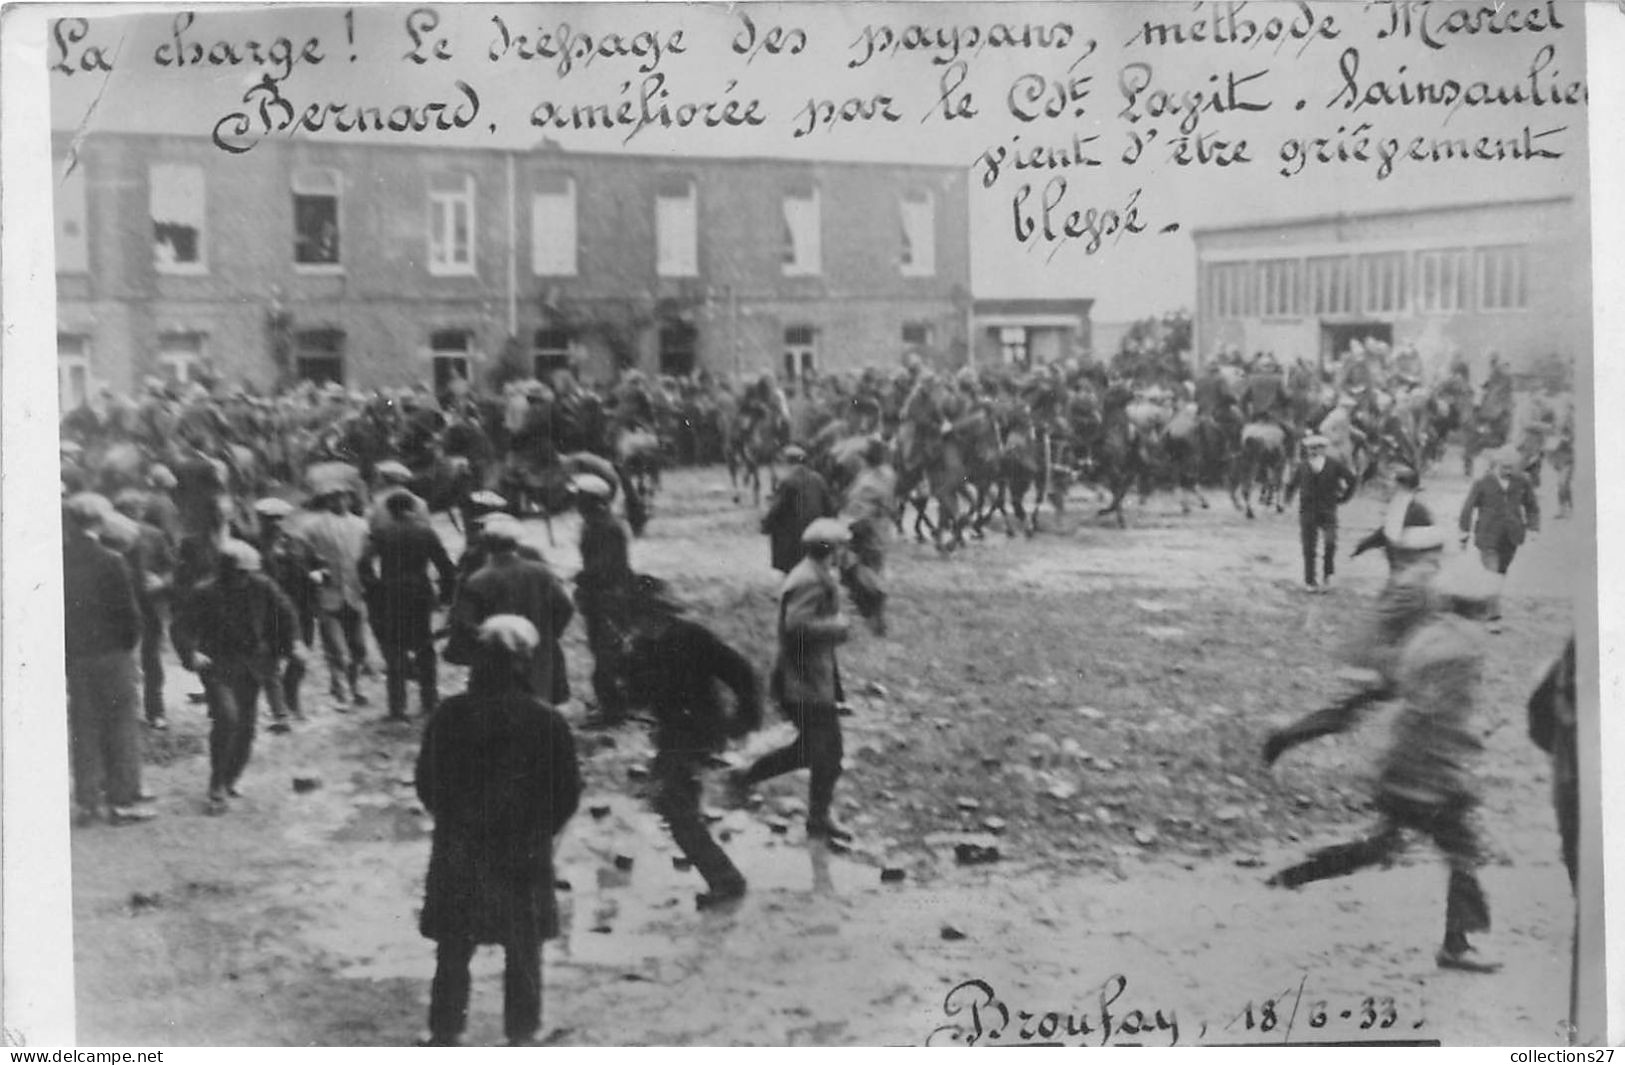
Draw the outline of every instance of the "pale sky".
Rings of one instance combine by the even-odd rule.
[[[407,5],[356,6],[351,24],[340,6],[201,10],[180,36],[181,49],[289,38],[297,54],[315,36],[320,63],[298,62],[276,90],[298,109],[329,102],[371,107],[463,101],[453,82],[471,84],[481,100],[475,128],[413,137],[434,144],[529,146],[547,135],[569,150],[932,162],[971,166],[973,290],[977,296],[1093,296],[1096,321],[1117,321],[1192,304],[1194,293],[1193,227],[1332,212],[1585,192],[1585,106],[1365,106],[1355,112],[1337,104],[1345,48],[1359,49],[1358,86],[1381,78],[1528,88],[1540,48],[1554,49],[1536,78],[1543,92],[1585,78],[1580,4],[1520,3],[1503,7],[1568,23],[1559,32],[1447,33],[1452,5],[1434,3],[1429,16],[1441,49],[1416,40],[1376,40],[1389,12],[1381,5],[1321,2],[1308,6],[1320,26],[1329,18],[1338,35],[1257,46],[1204,43],[1157,47],[1127,45],[1148,19],[1189,24],[1213,13],[1186,3],[825,3],[813,4],[531,4],[441,6],[434,30],[419,29],[423,56],[441,39],[449,58],[412,63]],[[76,69],[88,44],[106,48],[116,71],[52,74],[53,127],[75,128],[95,103],[89,127],[208,134],[223,117],[244,110],[243,96],[273,65],[159,66],[175,50],[174,12],[109,18],[92,8],[63,10],[94,15],[88,37],[68,47]],[[1379,138],[1521,138],[1523,130],[1568,129],[1540,141],[1566,154],[1556,161],[1396,163],[1392,176],[1377,180],[1377,162],[1313,164],[1295,177],[1283,177],[1278,152],[1286,138],[1334,136],[1365,121]],[[529,123],[534,108],[634,101],[653,75],[663,75],[669,103],[758,99],[763,125],[737,129],[644,130],[623,146],[621,132],[536,129]],[[1034,211],[1054,173],[1068,180],[1064,209],[1122,208],[1135,191],[1148,230],[1086,255],[1082,241],[1016,240],[1013,197],[1024,181]],[[1148,92],[1223,91],[1229,73],[1239,79],[1238,100],[1271,105],[1264,112],[1201,113],[1195,127],[1229,140],[1246,137],[1253,163],[1224,167],[1169,163],[1167,143],[1183,115],[1151,116]],[[1076,138],[1088,138],[1101,167],[1005,174],[988,190],[976,160],[989,148],[1045,146],[1070,153]],[[661,55],[600,57],[562,72],[559,60],[521,59],[519,40],[573,34],[659,44]],[[843,124],[796,138],[796,116],[810,99],[867,100],[888,95],[901,120]],[[1085,76],[1082,113],[1021,120],[1022,86],[1042,83],[1048,103],[1058,83]],[[988,43],[996,25],[1047,28],[1049,45],[963,47],[961,72],[943,41],[977,32]],[[977,115],[948,121],[935,106],[945,75],[972,94]],[[759,45],[779,26],[781,53],[735,54],[733,41],[746,30],[741,11],[754,21]],[[1302,19],[1298,4],[1252,3],[1243,12],[1259,26]],[[1134,166],[1121,163],[1131,130],[1157,126],[1158,138]],[[869,39],[917,40],[922,26],[933,47],[886,51],[864,60]],[[1144,84],[1137,123],[1125,120],[1124,78]],[[1156,235],[1170,221],[1182,232]],[[63,59],[54,43],[46,62]]]

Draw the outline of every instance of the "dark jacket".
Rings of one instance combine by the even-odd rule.
[[[1521,546],[1528,531],[1539,531],[1539,508],[1536,495],[1527,479],[1520,474],[1514,473],[1509,477],[1505,488],[1492,473],[1479,478],[1473,485],[1464,503],[1460,516],[1460,529],[1463,534],[1473,532],[1475,546],[1482,550],[1503,551]],[[1477,511],[1476,526],[1472,518]]]
[[[436,820],[419,929],[426,938],[442,941],[468,940],[489,944],[536,941],[559,934],[552,856],[554,838],[578,808],[582,784],[572,734],[561,714],[518,688],[480,686],[446,700],[427,724],[416,770],[416,794]]]
[[[780,482],[768,511],[761,523],[761,531],[770,537],[771,563],[774,569],[787,573],[793,569],[805,555],[805,549],[801,542],[802,533],[816,518],[836,516],[838,502],[823,477],[809,467],[797,466],[789,471],[784,480]]]
[[[788,574],[779,598],[779,649],[772,680],[773,693],[783,704],[831,706],[841,701],[836,648],[849,637],[845,621],[838,620],[840,587],[835,577],[811,559],[805,559]]]
[[[498,614],[513,614],[527,619],[537,628],[542,646],[531,658],[531,691],[543,700],[559,705],[570,697],[563,650],[558,643],[574,614],[574,607],[561,582],[546,564],[514,556],[508,559],[498,555],[464,583],[451,615],[451,638],[445,653],[446,660],[459,665],[472,663],[476,632],[483,621]]]
[[[432,617],[438,596],[428,571],[432,565],[439,575],[439,600],[449,603],[456,590],[456,569],[438,536],[429,527],[410,520],[396,522],[371,534],[358,566],[373,630],[381,644],[402,647],[420,647],[432,641]]]
[[[292,603],[303,625],[313,623],[317,610],[317,589],[325,578],[325,566],[308,543],[280,529],[275,535],[262,541],[259,548],[264,572],[273,580]]]
[[[63,548],[64,584],[64,636],[66,658],[71,659],[132,651],[139,642],[140,626],[136,594],[128,567],[120,556],[91,537],[69,529]]]
[[[1292,485],[1299,494],[1300,519],[1335,523],[1339,506],[1348,502],[1357,488],[1357,481],[1351,472],[1334,458],[1328,457],[1319,472],[1314,471],[1306,461],[1300,462],[1294,474]]]
[[[198,585],[179,607],[172,630],[173,642],[184,667],[194,669],[194,656],[200,652],[212,659],[281,657],[292,653],[300,627],[293,605],[270,578],[261,573],[229,573]]]
[[[629,671],[633,700],[651,707],[657,722],[656,742],[661,750],[716,751],[723,748],[728,738],[743,735],[761,726],[761,689],[751,663],[704,626],[679,617],[665,624],[658,632],[636,637],[631,644]],[[726,715],[715,686],[720,683],[730,689],[734,698],[734,714]]]
[[[576,578],[577,587],[594,592],[601,591],[607,592],[622,589],[632,578],[629,556],[630,534],[627,526],[606,511],[589,511],[583,522],[580,540],[581,568]]]

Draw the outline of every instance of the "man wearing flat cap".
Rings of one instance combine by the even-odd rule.
[[[435,822],[419,931],[438,945],[424,1046],[458,1046],[466,1026],[471,987],[469,964],[479,945],[501,945],[505,954],[503,1023],[509,1045],[533,1044],[542,1022],[542,943],[560,933],[553,858],[558,837],[578,807],[582,785],[573,736],[563,717],[532,690],[530,659],[545,652],[540,634],[526,618],[495,614],[478,625],[468,690],[447,699],[426,725],[416,768],[416,790]]]
[[[112,509],[104,497],[83,492],[68,499],[63,514],[64,630],[69,729],[78,824],[90,823],[106,814],[116,823],[148,819],[152,814],[138,805],[141,795],[140,712],[138,708],[136,651],[140,636],[139,610],[130,571],[119,555],[96,539]]]
[[[385,660],[388,719],[405,721],[408,675],[417,682],[423,714],[432,714],[438,704],[438,663],[433,641],[433,615],[437,602],[449,607],[457,590],[457,571],[434,529],[415,518],[411,493],[394,493],[385,502],[388,523],[371,531],[358,566],[372,628]],[[431,567],[439,577],[438,593],[430,573]]]
[[[850,626],[840,607],[839,554],[851,538],[847,527],[833,518],[820,518],[810,523],[801,537],[807,553],[784,580],[779,600],[778,653],[769,689],[799,734],[791,743],[758,759],[749,769],[730,778],[731,798],[740,803],[755,784],[805,767],[810,770],[807,834],[846,843],[853,835],[835,821],[830,810],[841,769],[843,746],[838,707],[842,692],[835,649],[849,638]]]
[[[279,659],[303,657],[296,643],[300,625],[294,606],[263,571],[259,551],[241,540],[229,539],[220,546],[217,576],[197,587],[180,608],[173,627],[173,639],[183,666],[202,677],[211,719],[209,813],[224,813],[228,797],[238,797],[238,782],[250,758],[255,732],[258,695],[263,691],[275,717],[285,716]]]
[[[1490,469],[1474,483],[1462,507],[1459,525],[1462,543],[1467,544],[1470,535],[1485,569],[1496,576],[1499,586],[1520,546],[1539,529],[1540,514],[1537,496],[1527,478],[1519,472],[1516,451],[1510,447],[1504,447],[1493,454]],[[1491,602],[1488,617],[1490,632],[1499,632],[1501,618],[1500,597],[1498,591]]]
[[[314,643],[317,611],[317,590],[326,578],[325,567],[310,546],[287,529],[286,522],[296,509],[285,500],[269,496],[258,501],[254,508],[260,523],[259,549],[264,571],[293,605],[299,620],[298,639],[307,653]],[[304,719],[300,691],[307,669],[304,655],[286,659],[281,679],[283,697],[282,707],[293,720]],[[270,727],[272,732],[285,732],[289,727],[286,718],[277,718]],[[273,715],[279,708],[272,702]]]
[[[571,487],[582,517],[580,540],[581,567],[576,577],[574,602],[581,613],[594,663],[592,680],[597,707],[595,725],[613,726],[623,721],[627,713],[625,654],[629,628],[627,599],[633,577],[629,556],[631,531],[611,513],[612,485],[601,477],[583,473],[572,480]]]
[[[1300,506],[1300,535],[1303,557],[1304,588],[1309,592],[1329,591],[1335,568],[1338,522],[1337,508],[1350,500],[1358,486],[1355,477],[1341,462],[1327,454],[1329,439],[1319,434],[1312,434],[1303,440],[1304,458],[1298,465],[1287,492],[1298,491]],[[1317,583],[1316,563],[1317,539],[1322,547],[1321,581]]]
[[[575,610],[561,582],[535,551],[522,556],[519,541],[522,528],[518,520],[506,515],[492,515],[483,522],[481,539],[488,558],[482,567],[462,584],[452,609],[446,659],[452,663],[472,665],[477,657],[477,636],[481,626],[492,616],[507,615],[523,618],[539,633],[539,649],[526,658],[527,677],[533,697],[555,706],[564,703],[570,696],[564,656],[559,641]]]
[[[1476,872],[1486,859],[1475,821],[1479,798],[1472,767],[1483,751],[1483,723],[1477,719],[1483,659],[1482,646],[1471,622],[1482,616],[1497,589],[1492,575],[1460,556],[1455,564],[1442,568],[1429,587],[1429,609],[1400,646],[1393,668],[1397,693],[1404,702],[1395,723],[1393,739],[1380,764],[1374,802],[1381,821],[1367,838],[1316,850],[1303,861],[1271,876],[1269,885],[1292,888],[1317,880],[1342,876],[1375,864],[1389,865],[1404,848],[1408,831],[1428,837],[1447,861],[1449,871],[1443,940],[1435,956],[1439,967],[1482,974],[1497,971],[1501,964],[1481,958],[1467,936],[1490,929],[1489,906]]]
[[[135,585],[142,624],[140,651],[143,685],[143,708],[148,726],[158,730],[167,729],[162,652],[169,618],[175,565],[174,551],[163,530],[143,520],[148,511],[147,494],[135,489],[125,489],[114,500],[115,510],[134,525],[134,542],[123,552]]]
[[[330,692],[340,713],[350,701],[363,706],[368,701],[358,688],[358,678],[367,656],[364,628],[365,596],[360,577],[359,562],[367,544],[369,532],[366,521],[350,512],[346,488],[334,484],[325,486],[311,501],[311,512],[303,515],[297,530],[320,559],[326,577],[318,590],[318,631],[330,677]]]
[[[800,446],[792,445],[784,450],[781,457],[792,466],[778,485],[760,528],[770,539],[771,566],[775,569],[788,574],[801,561],[805,553],[802,538],[803,531],[816,519],[832,517],[837,513],[838,501],[823,477],[805,464],[806,453]]]
[[[389,499],[401,495],[408,497],[411,504],[407,512],[412,520],[428,525],[430,520],[427,503],[408,488],[413,476],[410,470],[402,463],[396,460],[386,460],[375,467],[374,471],[380,483],[380,489],[374,497],[367,516],[369,532],[378,532],[394,523],[388,504]]]

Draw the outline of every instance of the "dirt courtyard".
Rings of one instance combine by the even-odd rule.
[[[731,913],[696,912],[699,875],[674,867],[675,850],[639,791],[650,746],[643,727],[578,735],[588,790],[560,850],[566,935],[545,947],[544,1029],[558,1045],[1190,1044],[1381,1039],[1548,1045],[1565,1041],[1572,905],[1559,854],[1546,759],[1525,736],[1524,701],[1573,625],[1573,556],[1591,547],[1574,521],[1555,521],[1551,483],[1542,492],[1545,529],[1518,557],[1507,584],[1506,632],[1486,638],[1482,828],[1493,857],[1482,874],[1495,924],[1479,945],[1506,967],[1493,976],[1441,971],[1433,961],[1443,922],[1445,866],[1420,840],[1396,866],[1287,892],[1264,887],[1269,872],[1316,846],[1352,837],[1371,824],[1367,783],[1388,722],[1294,751],[1268,771],[1258,758],[1265,732],[1335,695],[1334,653],[1385,575],[1378,552],[1347,562],[1350,547],[1381,520],[1375,490],[1343,509],[1339,584],[1330,596],[1302,594],[1295,512],[1247,521],[1222,498],[1186,517],[1166,494],[1130,511],[1127,530],[1097,521],[1087,492],[1075,491],[1062,525],[1047,511],[1038,537],[1007,539],[1000,528],[949,557],[907,540],[890,546],[891,632],[884,640],[862,632],[841,653],[851,703],[837,811],[859,835],[851,854],[803,838],[804,773],[770,783],[761,810],[723,813],[715,825],[751,887]],[[148,735],[147,787],[159,795],[152,824],[75,830],[72,838],[77,1014],[81,1045],[408,1045],[424,1028],[434,947],[416,933],[431,826],[411,787],[421,723],[382,724],[382,678],[370,683],[371,706],[338,714],[326,699],[326,669],[315,651],[305,689],[311,720],[285,736],[261,732],[240,799],[223,818],[204,815],[206,715],[186,698],[199,685],[169,660],[170,732]],[[756,510],[732,503],[724,472],[712,468],[669,475],[633,566],[669,579],[699,617],[767,670],[777,587]],[[501,1040],[501,952],[478,955],[469,1043]],[[575,522],[527,522],[527,537],[566,578],[578,568]],[[1467,486],[1455,470],[1428,481],[1436,518],[1452,526]],[[591,663],[577,622],[565,642],[578,721]],[[745,759],[784,741],[790,727],[770,708],[768,728],[732,754]],[[996,863],[958,865],[954,845],[971,840],[998,849]],[[443,666],[442,692],[462,690],[462,671]]]

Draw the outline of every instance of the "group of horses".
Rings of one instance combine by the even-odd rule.
[[[1203,488],[1227,489],[1235,506],[1252,517],[1255,490],[1262,505],[1284,508],[1288,469],[1306,432],[1332,426],[1335,448],[1363,481],[1386,462],[1421,468],[1438,460],[1447,437],[1461,438],[1469,470],[1475,453],[1507,442],[1511,404],[1477,399],[1461,377],[1425,389],[1402,382],[1341,395],[1323,382],[1280,375],[1273,389],[1254,388],[1264,376],[1224,366],[1200,404],[1184,386],[1137,388],[1131,381],[1047,372],[999,380],[929,373],[887,379],[868,374],[856,385],[803,391],[803,443],[810,463],[839,490],[857,473],[870,440],[881,439],[897,476],[897,528],[912,505],[915,535],[950,551],[998,518],[1008,535],[1035,533],[1044,503],[1061,519],[1073,484],[1089,485],[1103,504],[1098,513],[1125,525],[1124,500],[1134,490],[1143,502],[1160,486],[1176,492],[1183,512],[1210,505]],[[641,534],[664,469],[675,461],[672,424],[640,383],[602,396],[587,389],[509,391],[507,395],[469,396],[443,406],[420,398],[379,395],[362,402],[207,400],[188,403],[154,400],[64,422],[64,438],[80,450],[68,460],[86,486],[110,493],[139,484],[152,464],[212,463],[230,495],[239,500],[298,491],[306,470],[328,462],[354,465],[364,482],[384,460],[400,460],[413,472],[412,491],[455,522],[474,491],[495,489],[519,512],[553,515],[569,506],[568,480],[580,471],[600,473],[621,489],[628,522]],[[737,396],[724,390],[705,405],[707,425],[686,428],[717,439],[738,503],[745,488],[757,506],[793,433],[786,399],[764,385]]]
[[[1262,506],[1283,510],[1289,500],[1290,470],[1304,436],[1315,430],[1333,435],[1333,451],[1364,482],[1389,465],[1423,469],[1440,460],[1446,440],[1460,439],[1469,472],[1476,453],[1505,444],[1511,428],[1511,401],[1478,400],[1460,377],[1426,388],[1402,381],[1349,394],[1316,382],[1310,387],[1289,387],[1282,376],[1262,404],[1245,374],[1228,374],[1215,402],[1199,404],[1181,387],[1137,388],[1131,381],[1047,378],[985,390],[966,380],[926,373],[891,410],[879,398],[859,414],[846,399],[821,411],[806,445],[808,460],[838,491],[860,467],[863,444],[880,437],[897,476],[897,529],[903,531],[905,508],[913,507],[915,536],[949,552],[1000,519],[1007,535],[1034,535],[1045,503],[1063,520],[1069,489],[1077,483],[1092,488],[1103,516],[1125,527],[1124,500],[1135,491],[1143,504],[1158,487],[1176,492],[1182,512],[1211,506],[1203,489],[1226,490],[1236,509],[1254,518],[1254,493]],[[746,414],[728,436],[730,476],[758,489],[757,474],[790,439],[781,415],[768,405]]]

